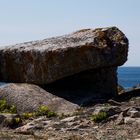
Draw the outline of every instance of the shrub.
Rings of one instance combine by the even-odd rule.
[[[98,123],[104,120],[108,117],[107,113],[103,111],[102,111],[97,114],[92,114],[90,118],[92,119],[90,120],[94,120],[93,121]]]
[[[7,105],[6,100],[2,99],[0,101],[0,112],[3,113],[16,113],[17,112],[16,109],[15,105]]]
[[[7,126],[8,126],[13,129],[16,128],[22,124],[22,120],[20,116],[16,116],[11,119],[7,120]]]
[[[49,117],[47,118],[52,117],[58,115],[54,112],[49,110],[47,106],[43,105],[41,106],[40,106],[38,111],[34,112],[26,112],[21,115],[22,118],[25,119],[26,119],[37,116],[41,116],[46,115],[46,117]]]
[[[27,119],[31,117],[38,116],[46,115],[46,117],[52,117],[58,115],[54,112],[49,110],[47,106],[43,105],[41,105],[38,110],[39,111],[33,112],[26,112],[20,115],[22,119]],[[3,113],[16,113],[17,111],[15,105],[7,105],[6,100],[2,99],[0,101],[0,112]],[[14,121],[17,122],[18,122],[18,118],[17,120]]]
[[[17,112],[16,109],[15,105],[11,105],[9,109],[9,112],[12,113],[16,113]]]
[[[38,115],[46,115],[47,114],[49,110],[47,106],[43,105],[39,107]]]
[[[52,111],[48,111],[47,115],[46,115],[48,118],[53,117],[58,115],[56,113]]]
[[[46,115],[46,117],[51,117],[56,116],[56,113],[52,111],[49,110],[47,106],[43,105],[39,107],[39,112],[38,110],[37,115]]]
[[[6,104],[6,100],[0,100],[0,112],[2,112],[7,108]]]
[[[36,113],[34,112],[26,112],[24,113],[20,116],[24,119],[27,119],[32,117],[36,115]]]

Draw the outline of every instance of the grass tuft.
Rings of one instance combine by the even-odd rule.
[[[102,111],[97,114],[92,114],[90,118],[92,119],[90,120],[94,120],[93,121],[98,123],[104,120],[108,117],[107,113],[103,111]]]

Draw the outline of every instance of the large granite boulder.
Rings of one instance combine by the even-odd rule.
[[[63,36],[36,41],[28,42],[5,47],[0,47],[0,80],[8,82],[23,82],[39,84],[45,84],[52,83],[58,80],[84,71],[91,70],[95,70],[97,71],[105,68],[107,72],[107,68],[116,67],[123,64],[127,60],[128,46],[128,40],[124,34],[116,27],[111,27],[109,28],[99,28],[94,30],[90,29],[85,29]]]
[[[77,111],[80,107],[79,105],[75,104],[64,99],[60,97],[54,95],[44,90],[38,86],[37,85],[29,84],[18,84],[10,83],[12,84],[7,84],[0,87],[0,99],[2,99],[6,100],[7,104],[10,105],[15,105],[16,109],[17,109],[17,113],[20,113],[38,111],[40,107],[44,105],[46,106],[52,111],[56,112],[58,114],[62,114],[60,113],[67,114],[72,114]]]

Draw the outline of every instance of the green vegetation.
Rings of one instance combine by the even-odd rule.
[[[15,127],[22,123],[22,120],[20,116],[16,116],[16,117],[12,119],[10,123],[11,123],[11,127]]]
[[[46,115],[46,117],[53,117],[57,115],[55,112],[49,110],[47,106],[43,105],[41,106],[40,106],[38,111],[34,112],[26,112],[20,115],[22,119],[27,119],[31,117],[38,116]],[[8,105],[6,101],[7,100],[1,99],[0,102],[0,112],[3,113],[16,113],[17,112],[16,109],[15,105]],[[20,118],[15,118],[17,119],[13,121],[18,122],[20,121]]]
[[[22,122],[26,119],[33,117],[39,116],[43,116],[44,115],[49,118],[49,117],[53,117],[57,115],[55,112],[49,110],[47,106],[45,106],[43,105],[39,107],[38,111],[34,112],[26,112],[22,114],[18,115],[17,115],[11,119],[7,120],[8,126],[12,128],[15,128],[21,124],[22,124]],[[1,99],[0,102],[0,113],[17,113],[17,111],[15,105],[8,105],[6,101],[7,100]]]
[[[26,112],[21,115],[22,119],[26,119],[36,116],[36,112]]]
[[[14,120],[16,124],[20,123],[21,122],[21,118],[19,117],[15,117]]]
[[[43,116],[44,115],[49,118],[49,117],[53,117],[57,115],[55,112],[49,110],[47,106],[43,105],[41,106],[40,106],[38,111],[34,112],[26,112],[21,115],[22,118],[25,119],[26,119],[37,116]]]
[[[46,115],[46,117],[53,117],[57,115],[55,112],[49,110],[47,106],[43,105],[39,107],[39,110],[36,115],[42,116],[40,115]]]
[[[3,113],[16,113],[16,107],[13,105],[8,105],[6,102],[6,100],[2,99],[0,101],[0,112]]]
[[[44,105],[40,106],[38,111],[38,115],[46,115],[49,111],[48,107]]]
[[[93,121],[98,123],[104,120],[108,117],[107,113],[104,111],[102,111],[97,114],[92,114],[90,118],[92,119],[90,120],[94,120]]]

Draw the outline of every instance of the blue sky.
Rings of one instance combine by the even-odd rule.
[[[125,66],[140,66],[140,6],[140,0],[21,0],[0,0],[0,46],[3,46],[23,42],[27,41],[43,39],[48,37],[61,35],[72,32],[79,29],[84,28],[93,28],[111,26],[116,26],[120,28],[124,32],[128,38],[130,42],[129,55],[128,60]]]

